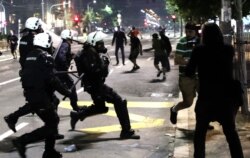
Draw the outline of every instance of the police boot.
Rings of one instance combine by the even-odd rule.
[[[43,154],[42,158],[62,158],[63,157],[61,153],[55,150],[45,150]]]
[[[90,116],[91,116],[99,114],[107,113],[108,111],[108,107],[99,107],[95,105],[91,105],[91,106],[83,108],[78,112],[71,111],[70,115],[71,117],[71,127],[73,131],[75,128],[76,123],[80,120],[82,121],[86,118]]]
[[[129,116],[127,106],[127,102],[126,100],[122,100],[119,104],[114,104],[115,110],[120,123],[122,127],[122,130],[120,134],[120,138],[123,139],[140,139],[140,136],[135,134],[135,131],[131,129]]]
[[[10,129],[14,132],[16,132],[15,125],[17,122],[17,118],[13,116],[15,115],[11,114],[9,115],[4,117],[4,119]]]
[[[24,142],[23,144],[22,141],[19,139],[15,139],[11,141],[13,142],[12,143],[13,145],[17,150],[21,158],[26,158],[25,152],[26,150]]]

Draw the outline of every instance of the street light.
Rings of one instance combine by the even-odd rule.
[[[122,26],[121,25],[122,18],[121,20],[121,14],[119,13],[118,12],[117,17],[118,26]]]
[[[89,7],[91,3],[95,4],[96,2],[96,0],[94,0],[88,3],[87,4],[87,11],[89,14],[90,7]]]
[[[90,5],[91,3],[95,4],[96,2],[96,0],[94,0],[88,3],[87,4],[87,11],[89,17],[90,11]],[[91,25],[89,20],[88,22],[88,30],[92,31],[91,30]]]
[[[71,1],[65,2],[67,1],[63,1],[63,3],[61,3],[55,4],[50,7],[49,11],[51,18],[51,25],[53,23],[54,19],[52,15],[52,8],[55,7],[59,6],[63,6],[65,11],[64,12],[64,28],[66,25],[66,5],[70,5],[69,6],[71,5]]]

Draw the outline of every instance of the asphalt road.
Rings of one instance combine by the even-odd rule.
[[[141,68],[137,71],[131,74],[132,64],[127,58],[129,54],[129,45],[127,45],[125,50],[126,54],[126,60],[125,65],[113,66],[116,63],[114,55],[114,46],[111,46],[111,37],[106,39],[106,43],[111,59],[110,73],[105,83],[109,85],[123,97],[127,99],[130,118],[132,127],[142,138],[138,140],[119,140],[120,126],[112,105],[108,104],[109,108],[109,112],[103,115],[99,115],[88,118],[82,122],[78,122],[75,131],[70,131],[70,119],[69,115],[71,108],[68,100],[61,101],[58,112],[60,119],[59,129],[60,133],[65,135],[65,139],[56,141],[56,149],[63,153],[63,158],[154,158],[171,157],[174,146],[173,141],[174,129],[169,120],[169,109],[174,103],[178,97],[177,76],[177,67],[173,65],[173,61],[171,60],[172,70],[167,75],[166,81],[162,81],[160,77],[156,77],[157,72],[153,65],[153,52],[144,52],[143,56],[138,56],[138,63]],[[43,125],[42,121],[35,115],[30,114],[19,119],[17,126],[18,132],[14,133],[9,130],[3,119],[4,116],[16,110],[25,103],[18,74],[19,66],[18,60],[13,60],[9,52],[5,52],[0,58],[0,103],[1,107],[0,116],[0,145],[0,158],[19,158],[18,154],[11,144],[11,140],[23,134],[31,131]],[[27,146],[26,154],[28,158],[37,158],[41,157],[44,150],[44,142],[32,144]],[[92,103],[89,95],[83,91],[78,83],[77,90],[79,101],[79,105],[89,105]],[[143,48],[147,48],[151,47],[151,42],[150,35],[145,35],[142,40]],[[73,152],[65,152],[64,148],[72,144],[76,144],[77,150]],[[74,44],[71,49],[76,53],[81,47],[81,45]],[[75,70],[74,63],[72,63],[72,70]],[[175,40],[171,39],[174,48]],[[58,95],[61,99],[63,96]]]

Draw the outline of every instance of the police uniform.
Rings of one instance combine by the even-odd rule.
[[[116,93],[113,89],[104,83],[106,78],[108,75],[108,71],[109,61],[107,56],[105,55],[106,51],[105,49],[103,52],[97,51],[96,47],[86,44],[81,52],[77,55],[75,59],[78,71],[80,76],[83,72],[84,74],[82,81],[82,85],[84,88],[84,90],[90,94],[94,104],[78,112],[71,112],[71,126],[74,130],[75,125],[78,120],[83,120],[87,117],[108,112],[108,107],[106,107],[105,102],[106,101],[110,103],[114,104],[114,108],[120,123],[122,127],[122,131],[120,137],[125,139],[126,138],[130,138],[134,136],[134,130],[131,129],[129,116],[127,106],[126,100],[123,100],[120,95]],[[103,48],[105,48],[104,45],[103,44]]]
[[[21,66],[21,69],[19,73],[20,77],[22,74],[22,69],[24,68],[24,64],[26,59],[27,54],[31,51],[32,51],[34,46],[33,47],[34,32],[30,31],[29,30],[28,34],[24,35],[20,40],[19,45],[19,49],[20,57],[19,62]],[[21,106],[19,109],[8,115],[4,117],[5,120],[9,128],[15,132],[16,132],[15,125],[17,122],[19,117],[26,115],[32,112],[33,112],[31,108],[29,103],[25,103],[25,105]]]
[[[24,67],[27,55],[30,52],[34,49],[33,40],[36,33],[32,31],[28,31],[28,33],[26,34],[20,39],[19,48],[20,57],[19,62],[21,66],[20,75],[21,77],[22,73],[22,70]],[[26,115],[32,112],[33,114],[34,112],[31,108],[29,103],[27,102],[17,110],[10,114],[4,117],[5,120],[9,128],[15,132],[16,132],[15,125],[17,122],[19,117]],[[52,102],[55,108],[58,106],[60,101],[59,100],[56,96],[57,95],[53,95]]]
[[[64,95],[69,96],[71,92],[64,88],[62,84],[57,77],[53,74],[53,58],[46,52],[40,49],[36,49],[31,52],[27,54],[24,65],[23,72],[21,78],[22,86],[24,90],[24,96],[30,107],[41,119],[44,123],[44,126],[35,130],[30,133],[27,133],[19,137],[13,141],[14,146],[16,147],[21,157],[25,157],[25,145],[35,142],[40,141],[45,139],[45,151],[43,157],[46,158],[53,156],[53,157],[58,158],[63,157],[54,149],[55,143],[55,137],[58,133],[58,128],[59,118],[53,106],[52,101],[54,90],[56,90],[60,93]]]
[[[26,35],[25,35],[20,39],[19,46],[20,59],[19,60],[21,67],[22,68],[23,68],[27,53],[31,51],[33,49],[33,45],[34,33],[30,32]]]
[[[63,41],[55,59],[55,69],[58,71],[68,71],[72,58],[71,49],[71,45],[66,41],[68,40],[63,39]],[[70,103],[73,109],[73,110],[78,111],[79,109],[78,105],[77,104],[78,99],[75,86],[74,85],[74,81],[70,76],[69,74],[65,73],[63,74],[59,74],[57,75],[60,80],[69,88],[73,87],[72,92],[72,94],[69,99],[70,99]]]

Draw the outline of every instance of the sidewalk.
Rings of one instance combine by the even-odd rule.
[[[176,127],[176,131],[174,149],[174,158],[192,158],[193,156],[193,135],[195,127],[195,120],[194,105],[191,106],[193,107],[178,112],[178,121]],[[207,132],[206,145],[206,158],[230,158],[230,153],[229,148],[222,130],[222,127],[216,122],[209,123],[215,127],[214,131],[213,129]],[[250,116],[246,116],[242,115],[240,111],[239,111],[237,115],[236,124],[242,145],[243,150],[245,158],[250,158]]]

